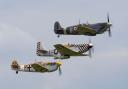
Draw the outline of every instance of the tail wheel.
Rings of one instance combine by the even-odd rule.
[[[60,36],[58,33],[57,37],[59,38]]]
[[[16,71],[16,74],[18,74],[18,71]]]

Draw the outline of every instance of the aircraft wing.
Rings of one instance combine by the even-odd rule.
[[[31,65],[36,72],[48,72],[48,69],[38,64],[34,63],[35,64],[31,64]]]
[[[96,35],[96,31],[93,29],[85,25],[83,26],[78,26],[77,30],[75,30],[79,33],[86,33],[84,34],[89,33],[93,35]]]
[[[76,52],[60,44],[57,44],[55,45],[54,46],[59,53],[64,56],[66,55],[73,56],[80,56],[84,55],[78,52]]]

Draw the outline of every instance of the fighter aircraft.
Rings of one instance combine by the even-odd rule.
[[[77,44],[68,44],[62,45],[64,44],[58,44],[54,45],[55,49],[51,50],[48,51],[43,49],[40,41],[39,43],[38,41],[37,46],[37,53],[36,51],[37,56],[41,56],[54,57],[54,59],[67,59],[71,57],[69,56],[90,56],[91,58],[91,48],[93,48],[93,44],[90,42],[91,43]],[[89,54],[85,54],[85,52],[86,52],[89,51]]]
[[[60,23],[57,21],[55,22],[54,27],[54,31],[56,35],[57,33],[59,38],[60,35],[83,35],[92,36],[96,36],[97,34],[101,34],[107,31],[108,31],[110,38],[111,36],[111,31],[110,26],[111,28],[112,24],[110,24],[109,15],[107,15],[107,22],[98,23],[92,24],[87,23],[81,24],[79,23],[78,25],[70,26],[65,28],[61,27]]]
[[[53,62],[47,62],[39,61],[41,62],[36,62],[29,64],[19,65],[17,61],[16,60],[12,61],[11,68],[11,69],[17,72],[15,73],[18,74],[18,71],[29,72],[37,72],[41,73],[48,72],[53,72],[57,70],[59,70],[59,74],[61,75],[61,68],[59,67],[63,64],[59,61]]]

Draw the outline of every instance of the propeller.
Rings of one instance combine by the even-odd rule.
[[[109,12],[107,15],[107,21],[108,25],[112,25],[110,23]],[[110,26],[109,27],[108,32],[110,38],[112,36]]]
[[[110,26],[108,32],[110,38],[112,36]]]
[[[110,22],[109,17],[109,12],[107,15],[107,19],[108,23]]]
[[[62,64],[63,63],[59,61],[57,62],[56,62],[58,66],[59,75],[61,75],[62,74],[61,67],[60,67]]]
[[[91,59],[92,55],[92,51],[94,54],[94,47],[91,41],[91,39],[89,39],[89,47],[90,45],[89,52],[89,56]]]
[[[92,56],[92,52],[90,48],[89,50],[89,56],[91,59]]]
[[[60,77],[62,73],[60,65],[58,68],[59,72]]]
[[[79,21],[79,26],[81,22],[80,23],[80,18]]]

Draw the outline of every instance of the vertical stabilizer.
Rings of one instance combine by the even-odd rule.
[[[37,56],[42,56],[42,55],[47,53],[49,51],[44,50],[41,44],[41,42],[37,42],[37,51],[36,52]]]
[[[54,25],[54,32],[57,34],[64,34],[64,29],[63,29],[58,21],[56,21]]]

